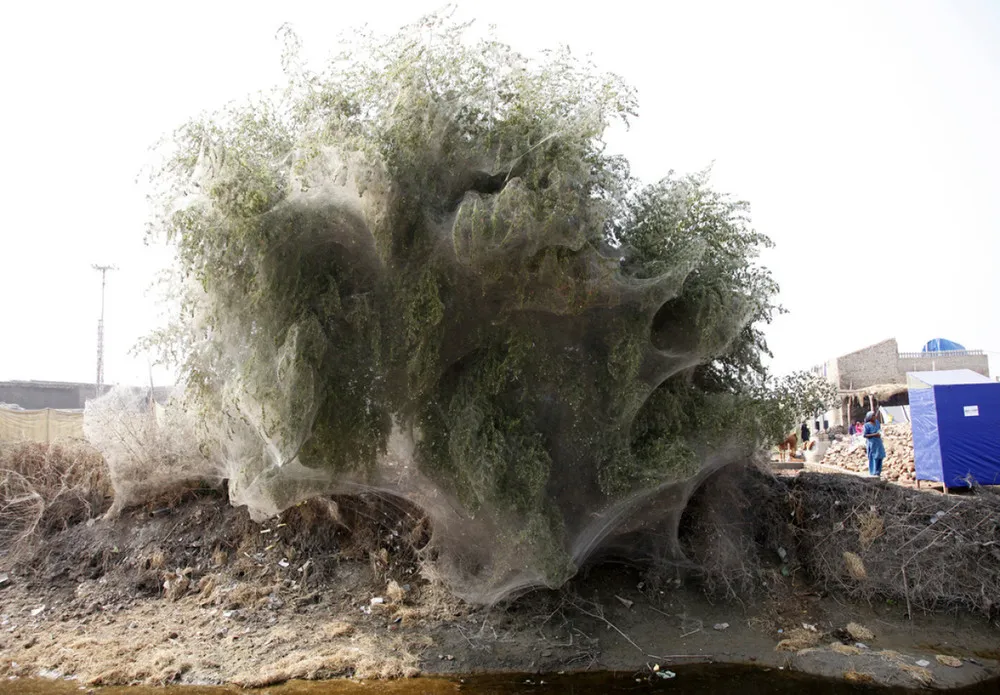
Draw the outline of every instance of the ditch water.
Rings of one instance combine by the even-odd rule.
[[[669,693],[673,695],[709,695],[737,693],[741,695],[851,695],[867,693],[887,695],[903,695],[928,692],[926,690],[890,688],[819,678],[791,672],[739,666],[704,665],[687,667],[674,678],[648,680],[648,674],[614,673],[581,673],[561,675],[490,675],[465,678],[422,678],[392,681],[358,681],[294,682],[251,691],[230,687],[193,686],[87,688],[73,681],[18,680],[0,682],[0,695],[67,695],[87,692],[99,695],[229,695],[233,693],[253,693],[260,695],[439,695],[458,693],[469,695],[583,695]],[[996,695],[1000,690],[1000,681],[995,680],[949,691],[953,695]]]

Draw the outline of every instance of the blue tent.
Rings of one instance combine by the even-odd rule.
[[[922,352],[960,351],[965,350],[965,347],[955,342],[941,338],[937,338],[927,342],[922,348]]]
[[[969,486],[971,480],[983,485],[1000,485],[1000,383],[967,369],[943,371],[907,373],[915,461],[916,479],[939,482],[949,487]]]

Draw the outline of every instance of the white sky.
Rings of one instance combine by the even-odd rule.
[[[918,350],[927,339],[944,336],[972,348],[1000,351],[1000,281],[992,273],[1000,251],[1000,8],[995,0],[783,2],[628,2],[598,3],[505,1],[459,3],[459,16],[497,25],[500,38],[527,52],[562,42],[622,75],[640,90],[640,118],[629,133],[613,133],[612,146],[630,157],[636,174],[650,182],[672,169],[685,173],[715,162],[715,184],[752,202],[755,225],[779,245],[765,258],[782,286],[781,302],[791,311],[768,330],[778,372],[801,368],[893,336],[904,350]],[[135,340],[158,322],[157,310],[146,290],[165,255],[142,244],[147,207],[136,178],[154,141],[188,117],[269,86],[281,79],[276,28],[290,21],[310,51],[323,56],[335,34],[362,23],[390,31],[441,5],[441,0],[397,2],[200,2],[157,3],[8,2],[0,12],[0,134],[5,162],[0,172],[3,212],[0,218],[0,378],[93,381],[100,280],[91,263],[116,263],[121,269],[108,277],[105,381],[143,384],[149,377],[147,359],[127,355]],[[999,351],[993,355],[994,373],[1000,373]]]

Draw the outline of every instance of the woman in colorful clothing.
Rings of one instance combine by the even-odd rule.
[[[870,477],[880,477],[882,470],[882,464],[886,454],[883,441],[881,435],[881,426],[874,412],[869,411],[866,416],[863,434],[866,441]]]

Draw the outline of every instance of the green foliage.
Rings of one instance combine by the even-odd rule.
[[[681,178],[671,173],[658,183],[638,190],[627,199],[608,231],[612,240],[625,248],[624,271],[642,279],[683,267],[688,269],[680,295],[662,307],[653,328],[655,334],[667,334],[672,341],[680,332],[687,336],[686,347],[707,359],[697,368],[695,376],[699,386],[710,392],[720,391],[739,392],[762,385],[766,376],[761,356],[770,355],[761,329],[781,308],[774,302],[778,289],[769,270],[757,263],[761,251],[774,246],[768,237],[750,227],[749,204],[710,188],[710,169]]]
[[[812,419],[825,412],[838,406],[840,399],[836,385],[821,376],[805,371],[797,371],[778,379],[774,387],[775,398],[781,405],[788,427],[803,419]]]
[[[599,508],[635,491],[694,475],[707,453],[735,445],[750,453],[774,426],[760,357],[767,349],[759,328],[779,309],[772,301],[778,288],[756,258],[771,242],[749,226],[747,206],[711,189],[706,172],[638,189],[623,159],[606,155],[602,138],[608,124],[635,116],[635,93],[621,81],[562,49],[531,61],[491,37],[471,41],[466,26],[433,15],[389,38],[360,33],[319,73],[300,66],[295,35],[285,31],[288,84],[282,92],[190,122],[176,133],[167,162],[157,174],[160,190],[152,231],[174,244],[185,289],[179,297],[177,322],[151,339],[180,360],[185,380],[206,418],[237,420],[258,434],[266,468],[296,462],[354,480],[374,476],[394,424],[417,433],[419,469],[472,514],[492,514],[511,557],[538,565],[555,584],[571,570],[566,539],[591,517],[566,511]]]

